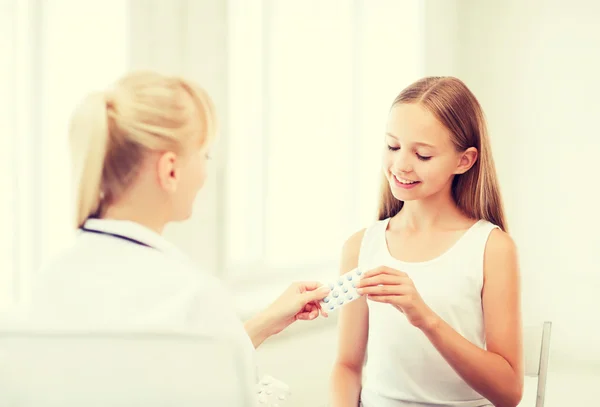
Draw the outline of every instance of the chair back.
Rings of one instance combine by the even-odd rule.
[[[552,322],[546,320],[542,325],[528,326],[524,328],[524,354],[525,376],[532,377],[537,377],[537,386],[536,407],[544,407],[549,357]]]
[[[0,406],[7,407],[142,407],[254,406],[256,400],[251,368],[237,346],[227,338],[180,332],[163,332],[147,330],[104,330],[100,331],[19,329],[0,329]]]

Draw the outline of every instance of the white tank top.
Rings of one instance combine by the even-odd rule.
[[[369,326],[366,364],[363,370],[363,388],[361,394],[361,402],[364,407],[406,407],[449,406],[472,407],[491,406],[491,403],[470,387],[450,366],[421,331],[410,324],[405,316],[391,305],[368,301],[369,313]],[[404,262],[392,257],[388,249],[385,234],[390,218],[372,224],[364,233],[359,256],[359,267],[368,270],[384,265],[407,273],[427,305],[459,333],[478,347],[485,348],[485,342],[481,296],[483,281],[483,267],[485,246],[491,231],[498,226],[484,220],[478,221],[445,253],[431,260],[422,262]]]

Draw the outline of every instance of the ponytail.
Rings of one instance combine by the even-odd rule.
[[[216,120],[213,103],[208,94],[200,87],[184,79],[165,76],[154,72],[139,71],[129,73],[119,80],[105,93],[92,94],[82,101],[71,118],[70,139],[74,176],[76,227],[80,228],[90,217],[102,218],[109,207],[115,204],[135,181],[147,152],[169,150],[181,155],[185,150],[208,145],[216,136]]]
[[[76,228],[80,228],[88,218],[96,215],[101,211],[102,201],[102,176],[104,163],[108,146],[109,134],[106,99],[104,93],[90,95],[79,105],[71,119],[70,134],[71,151],[74,174]]]

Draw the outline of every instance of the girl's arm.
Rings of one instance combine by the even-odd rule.
[[[468,384],[498,407],[513,407],[518,405],[522,397],[523,386],[522,335],[520,299],[520,282],[517,252],[512,239],[505,233],[496,229],[491,234],[485,251],[484,270],[484,286],[482,294],[487,350],[483,350],[468,341],[440,319],[423,330],[425,334],[446,360]]]
[[[330,397],[332,407],[354,407],[358,405],[361,388],[362,368],[364,363],[368,332],[368,310],[365,298],[360,298],[339,309],[339,327],[338,354],[331,374]],[[350,237],[343,247],[341,265],[341,275],[357,267],[360,247],[364,233],[364,229]]]

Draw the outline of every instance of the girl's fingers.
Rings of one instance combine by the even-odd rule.
[[[403,283],[407,280],[401,277],[396,275],[391,275],[381,274],[376,276],[368,277],[364,277],[360,279],[356,285],[357,288],[361,287],[370,286],[374,286],[382,284],[387,285],[398,285]]]
[[[379,267],[368,271],[362,276],[366,277],[370,277],[383,274],[388,275],[393,275],[401,277],[405,277],[408,275],[407,274],[401,271],[384,266]]]
[[[376,286],[370,286],[356,289],[360,295],[387,295],[396,296],[404,294],[404,290],[403,290],[402,286],[394,285],[380,285]]]

